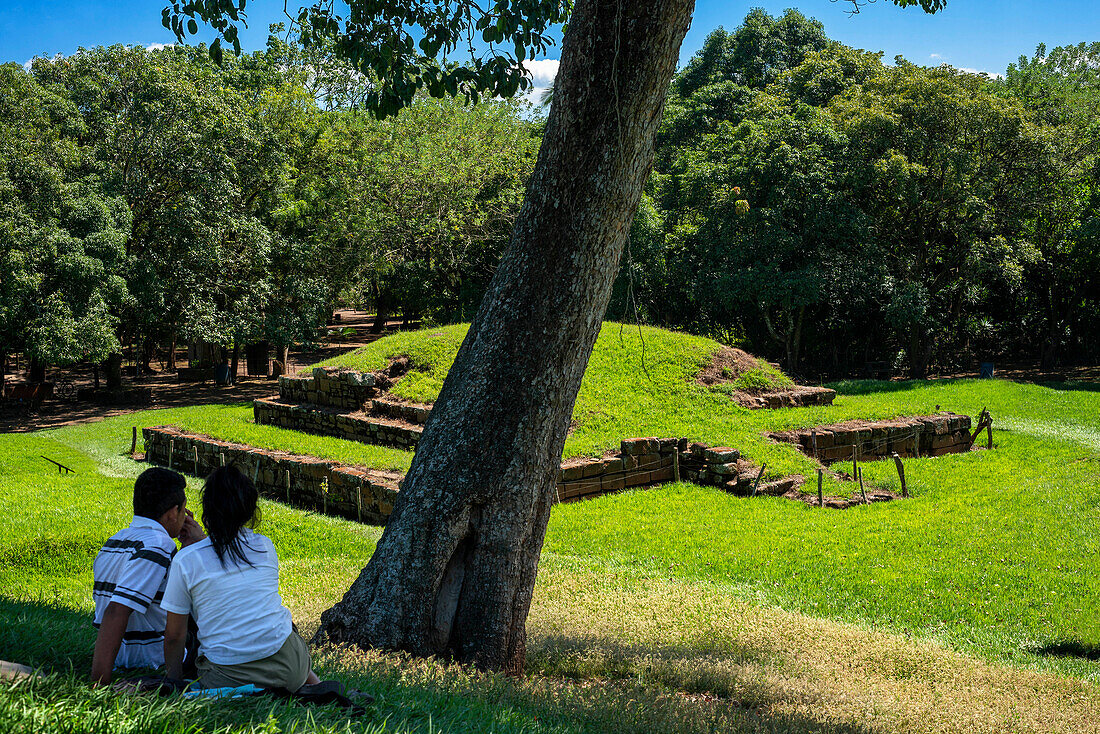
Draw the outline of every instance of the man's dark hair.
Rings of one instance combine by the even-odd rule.
[[[163,467],[153,467],[144,471],[136,480],[134,489],[133,502],[134,515],[156,520],[171,508],[184,504],[186,497],[185,493],[186,481],[181,474]]]

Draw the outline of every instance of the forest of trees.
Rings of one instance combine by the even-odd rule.
[[[1100,280],[1099,169],[1100,44],[1036,50],[998,78],[883,59],[827,39],[821,25],[792,10],[777,18],[755,9],[736,31],[716,30],[673,82],[651,174],[607,315],[711,335],[779,361],[796,375],[857,375],[868,362],[882,362],[915,378],[937,370],[969,369],[980,359],[1039,361],[1046,367],[1095,360],[1100,352]],[[543,117],[522,103],[494,102],[472,105],[426,98],[381,122],[360,110],[370,83],[319,49],[304,50],[273,36],[266,50],[214,65],[203,48],[109,47],[0,67],[0,362],[21,352],[37,367],[116,359],[124,344],[134,344],[144,361],[195,339],[233,348],[263,339],[283,348],[310,340],[340,302],[440,324],[471,318],[510,236],[539,147]]]
[[[358,109],[366,82],[323,51],[296,48],[272,36],[267,50],[213,65],[205,49],[180,46],[156,50],[118,46],[81,51],[71,56],[34,60],[29,70],[15,64],[0,65],[0,359],[21,352],[39,373],[45,366],[113,360],[130,344],[145,364],[167,349],[170,370],[175,345],[199,340],[233,349],[262,339],[282,348],[312,340],[341,299],[391,315],[446,321],[469,319],[508,239],[538,147],[538,126],[524,118],[518,103],[498,102],[467,106],[452,100],[419,100],[399,116],[379,121]]]
[[[635,228],[628,279],[618,285],[622,312],[628,292],[645,320],[745,342],[798,374],[855,373],[869,361],[882,361],[917,378],[934,369],[970,369],[978,359],[1040,360],[1048,368],[1073,360],[1095,360],[1100,344],[1094,316],[1100,303],[1100,266],[1097,108],[1100,103],[1100,44],[1037,51],[995,78],[943,67],[926,68],[843,46],[826,38],[821,25],[792,10],[777,19],[755,9],[733,34],[717,29],[673,83],[646,207]]]

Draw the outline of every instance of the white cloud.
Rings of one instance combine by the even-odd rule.
[[[30,71],[32,67],[32,63],[34,59],[35,58],[33,58],[26,60],[23,64],[23,68],[28,71]]]
[[[540,60],[527,60],[523,62],[523,66],[532,79],[534,86],[544,88],[549,86],[554,80],[557,74],[559,63],[559,59],[544,59]]]
[[[526,101],[535,105],[540,105],[542,96],[551,85],[556,77],[559,65],[559,59],[544,59],[540,60],[527,60],[522,63],[531,78],[533,85],[523,96]]]
[[[176,44],[166,43],[152,43],[145,46],[148,51],[155,51],[172,47]]]
[[[930,55],[929,53],[929,58],[934,59],[943,59],[943,56],[937,53],[931,53]]]
[[[998,73],[991,73],[987,71],[963,67],[957,67],[959,71],[976,75],[983,75],[995,79],[1003,78],[1003,75]]]

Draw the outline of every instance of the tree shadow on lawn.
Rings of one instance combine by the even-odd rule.
[[[493,730],[506,731],[522,721],[555,721],[593,731],[708,731],[718,724],[723,731],[786,732],[834,732],[838,734],[870,734],[872,729],[855,724],[831,722],[787,711],[768,711],[776,704],[788,703],[780,690],[762,681],[759,664],[772,656],[763,649],[711,654],[689,646],[648,649],[599,640],[600,653],[617,662],[588,680],[564,672],[538,671],[536,677],[516,680],[500,676],[487,676],[455,666],[454,676],[416,675],[416,668],[432,665],[400,655],[382,654],[385,663],[360,667],[345,663],[336,665],[348,685],[381,696],[369,718],[403,722],[418,730],[424,721],[445,720],[459,728],[479,729],[490,723]],[[82,683],[90,667],[95,635],[90,614],[47,600],[29,600],[0,596],[0,659],[23,664]],[[271,702],[217,706],[218,717],[244,722],[256,716],[267,717]],[[562,656],[589,650],[591,641],[562,638],[545,641]],[[747,669],[732,675],[715,665],[701,666],[700,662],[742,661]],[[294,722],[309,712],[304,706],[279,711],[277,718]],[[322,662],[321,675],[334,673]],[[641,672],[648,659],[652,672]]]
[[[1039,656],[1079,658],[1090,661],[1100,661],[1100,645],[1074,640],[1059,640],[1037,648],[1033,648],[1032,652]]]
[[[0,627],[0,659],[22,664],[52,672],[74,672],[86,674],[90,668],[95,636],[91,615],[54,602],[21,600],[0,596],[0,618],[5,621]]]
[[[1090,382],[1073,380],[1075,381],[1047,381],[1037,382],[1036,384],[1042,387],[1060,391],[1079,391],[1100,392],[1100,382]]]
[[[835,390],[839,396],[854,396],[908,391],[926,387],[930,384],[949,384],[959,381],[958,377],[949,379],[929,380],[911,380],[893,381],[862,379],[855,379],[826,383],[824,386]]]
[[[867,734],[878,729],[851,721],[838,721],[836,712],[829,712],[823,700],[813,706],[823,714],[818,718],[789,709],[804,702],[805,692],[792,690],[784,678],[769,672],[782,667],[783,662],[777,654],[766,646],[735,643],[714,648],[705,643],[639,645],[621,642],[602,636],[584,637],[556,634],[529,638],[529,674],[545,675],[566,685],[582,686],[598,681],[609,689],[619,684],[626,690],[636,685],[672,709],[698,708],[698,713],[709,710],[718,731],[836,732],[840,734]],[[601,723],[600,713],[589,711],[591,725]]]

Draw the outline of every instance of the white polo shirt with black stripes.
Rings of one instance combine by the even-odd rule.
[[[108,605],[115,602],[133,609],[114,666],[125,668],[149,667],[158,668],[164,664],[164,634],[167,613],[160,607],[169,568],[177,546],[162,525],[156,520],[135,516],[130,525],[114,535],[103,546],[93,563],[95,613],[94,624],[98,628]]]

